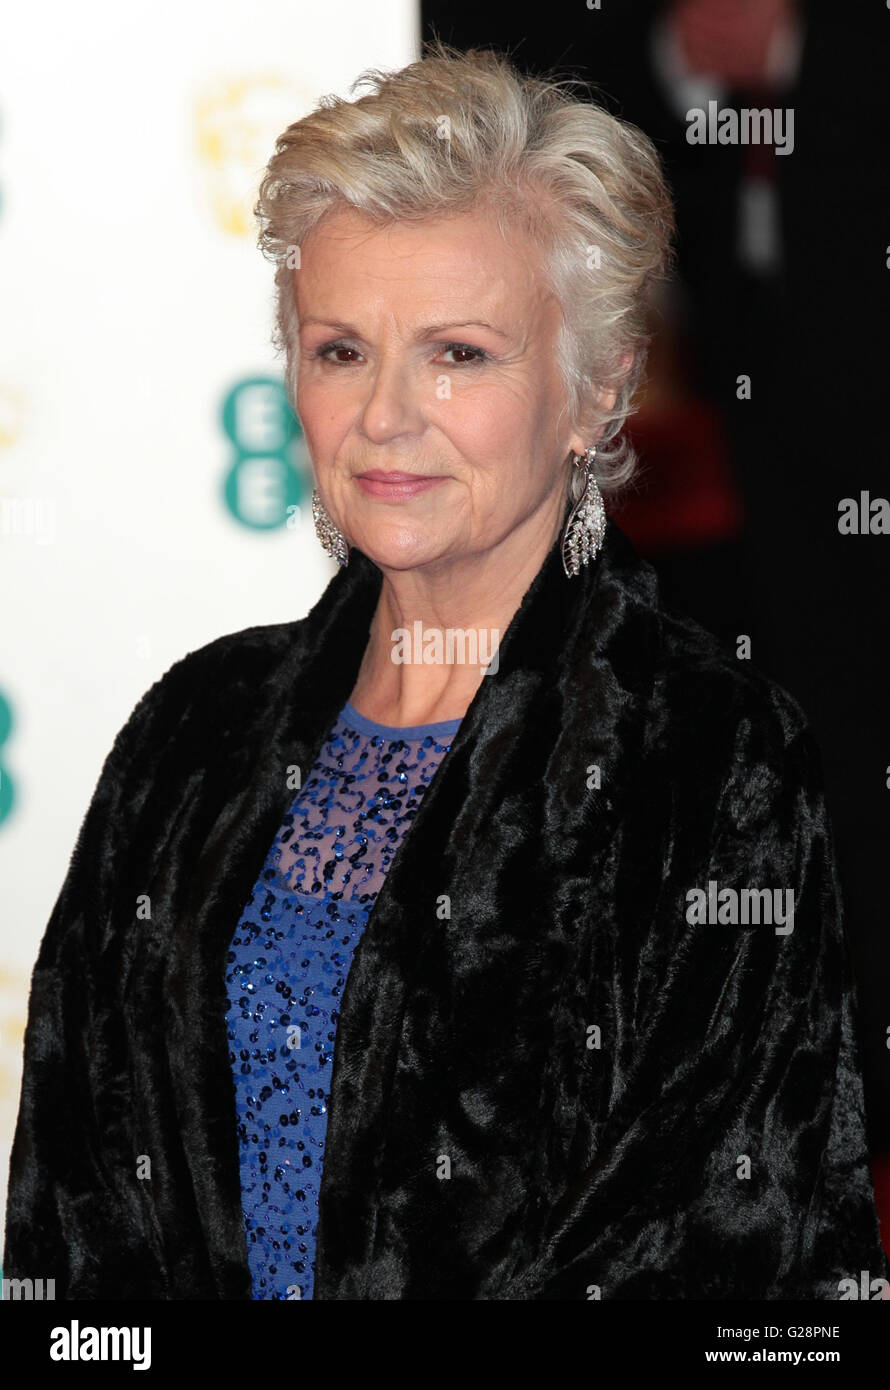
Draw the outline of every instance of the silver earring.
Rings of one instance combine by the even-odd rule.
[[[564,572],[569,577],[573,577],[596,556],[603,543],[606,525],[606,517],[601,493],[592,472],[592,464],[597,452],[593,445],[582,455],[573,454],[573,468],[569,492],[574,505],[565,525],[562,540],[562,556]]]
[[[349,547],[344,535],[334,523],[325,508],[319,490],[315,488],[312,495],[312,512],[316,533],[324,550],[337,561],[340,567],[346,567],[349,559]]]

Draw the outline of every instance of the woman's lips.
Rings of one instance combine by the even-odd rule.
[[[431,476],[419,475],[398,471],[371,470],[356,476],[357,485],[365,495],[389,501],[403,501],[447,481],[447,475]]]

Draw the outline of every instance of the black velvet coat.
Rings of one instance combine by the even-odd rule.
[[[320,1200],[316,1299],[838,1299],[840,1279],[886,1276],[867,1162],[851,983],[817,748],[793,699],[660,602],[655,574],[611,521],[600,557],[570,581],[554,545],[502,640],[497,673],[485,677],[392,865],[351,965],[337,1029]],[[305,620],[228,634],[180,660],[142,698],[108,755],[40,949],[32,984],[21,1106],[11,1162],[4,1275],[55,1278],[57,1298],[250,1299],[251,1293],[241,1212],[234,1093],[226,1032],[226,955],[232,933],[293,796],[288,770],[307,772],[357,676],[382,576],[356,550]],[[687,891],[731,887],[794,889],[794,928],[688,923]],[[146,1154],[152,1177],[136,1176]]]

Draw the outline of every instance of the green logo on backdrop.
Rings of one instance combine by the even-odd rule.
[[[242,524],[253,529],[268,530],[286,526],[290,509],[299,506],[306,491],[306,480],[309,475],[309,461],[301,426],[288,401],[283,382],[269,377],[252,377],[239,382],[227,393],[221,408],[221,425],[234,450],[234,460],[224,480],[223,491],[224,502],[231,515]]]
[[[0,826],[5,821],[11,811],[15,797],[15,784],[6,769],[4,764],[0,761]],[[11,706],[0,691],[0,746],[7,742],[13,723]]]

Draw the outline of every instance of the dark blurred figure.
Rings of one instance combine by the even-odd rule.
[[[679,224],[677,288],[667,296],[652,359],[652,382],[631,430],[644,448],[647,467],[641,484],[613,514],[660,572],[668,597],[734,645],[737,634],[751,635],[753,662],[786,685],[806,709],[820,740],[846,895],[849,933],[857,972],[867,1109],[879,1194],[887,1190],[890,1143],[890,1058],[886,1002],[890,980],[890,890],[883,862],[890,846],[890,737],[885,729],[887,648],[890,643],[890,536],[838,532],[839,503],[845,497],[890,497],[890,474],[879,416],[886,384],[890,223],[886,145],[890,107],[890,14],[883,5],[844,7],[775,0],[602,0],[602,8],[568,2],[524,11],[485,0],[422,0],[423,39],[436,35],[462,48],[494,45],[531,73],[554,68],[589,83],[609,109],[641,126],[661,149],[675,194]],[[687,112],[711,101],[721,109],[780,109],[793,115],[784,154],[773,144],[690,144]]]

